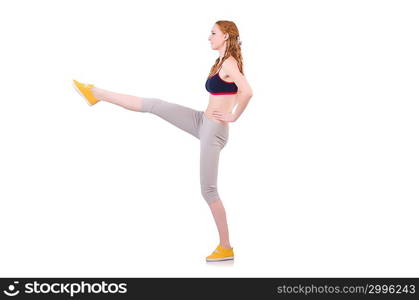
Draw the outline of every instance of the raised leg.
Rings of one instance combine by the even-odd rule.
[[[92,87],[92,93],[97,99],[118,105],[130,110],[141,112],[147,112],[156,115],[182,130],[190,134],[199,139],[199,126],[203,111],[195,110],[178,104],[165,101],[160,99],[141,97],[118,93],[96,87]]]
[[[142,101],[143,103],[143,98],[135,96],[124,94],[114,92],[96,87],[93,87],[91,90],[93,94],[98,100],[103,101],[109,102],[123,107],[130,110],[137,111],[141,111]]]
[[[199,131],[203,113],[202,111],[195,110],[188,107],[166,101],[156,98],[143,98],[143,105],[141,109],[142,112],[148,112],[158,116],[163,119],[182,130],[192,135],[198,139],[200,138]]]

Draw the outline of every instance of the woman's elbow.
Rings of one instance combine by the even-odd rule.
[[[242,90],[244,91],[240,91],[240,95],[241,94],[249,98],[250,98],[254,95],[253,94],[252,90]]]

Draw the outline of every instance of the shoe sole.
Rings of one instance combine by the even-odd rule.
[[[230,260],[234,260],[234,257],[227,257],[223,258],[213,259],[208,259],[207,257],[206,261],[210,262],[219,261]]]
[[[73,86],[75,89],[79,94],[86,102],[89,106],[90,106],[94,105],[90,103],[87,99],[81,92],[75,83],[73,81]]]

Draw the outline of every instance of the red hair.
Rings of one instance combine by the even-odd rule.
[[[218,68],[227,58],[231,56],[235,58],[238,64],[238,67],[241,73],[244,75],[243,68],[243,59],[241,53],[241,42],[239,38],[239,32],[237,27],[234,22],[225,20],[220,20],[216,22],[216,23],[222,32],[229,35],[228,39],[226,41],[226,47],[224,55],[220,63],[219,56],[216,60],[209,73],[208,77],[214,75]]]

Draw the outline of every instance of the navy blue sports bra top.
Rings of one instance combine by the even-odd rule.
[[[237,94],[238,88],[234,82],[229,82],[222,79],[219,75],[219,69],[218,72],[214,75],[212,77],[208,78],[205,85],[206,89],[210,94],[215,95],[220,95]]]

